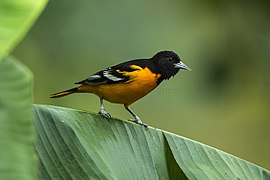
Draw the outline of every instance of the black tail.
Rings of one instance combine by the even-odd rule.
[[[65,96],[71,94],[78,92],[78,87],[75,87],[77,88],[73,88],[65,91],[60,92],[50,95],[50,98],[57,98]]]

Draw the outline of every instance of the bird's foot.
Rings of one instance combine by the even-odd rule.
[[[148,125],[144,123],[138,118],[137,118],[133,120],[129,120],[135,123],[145,127],[146,129],[148,126]]]
[[[110,112],[109,114],[106,110],[105,112],[105,109],[100,109],[99,114],[106,118],[111,118]]]

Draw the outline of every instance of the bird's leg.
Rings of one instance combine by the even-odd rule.
[[[100,98],[100,109],[99,114],[105,117],[106,118],[111,118],[111,116],[105,109],[103,103],[103,98]]]
[[[130,120],[133,122],[143,126],[146,128],[148,127],[148,125],[143,123],[140,119],[128,106],[124,105],[125,109],[134,117],[134,120]]]

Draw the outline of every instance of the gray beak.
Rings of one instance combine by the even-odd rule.
[[[184,63],[180,61],[179,63],[174,64],[174,67],[180,69],[182,69],[190,71],[192,70],[186,65]]]

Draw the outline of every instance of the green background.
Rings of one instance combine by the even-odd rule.
[[[86,94],[81,94],[59,99],[48,99],[50,94],[73,87],[73,82],[83,79],[101,69],[116,64],[125,60],[152,56],[158,51],[167,49],[176,51],[185,63],[192,68],[191,72],[182,71],[172,79],[164,82],[152,93],[133,105],[132,109],[139,115],[144,122],[152,126],[179,134],[207,144],[255,163],[268,169],[270,168],[270,132],[270,110],[270,71],[270,44],[269,1],[247,1],[243,3],[232,1],[178,1],[174,0],[124,1],[100,1],[67,0],[63,1],[50,1],[46,9],[28,35],[12,53],[17,57],[33,71],[34,77],[34,103],[57,105],[96,112],[100,109],[97,96]],[[106,103],[106,109],[115,117],[126,119],[131,118],[121,105]]]

